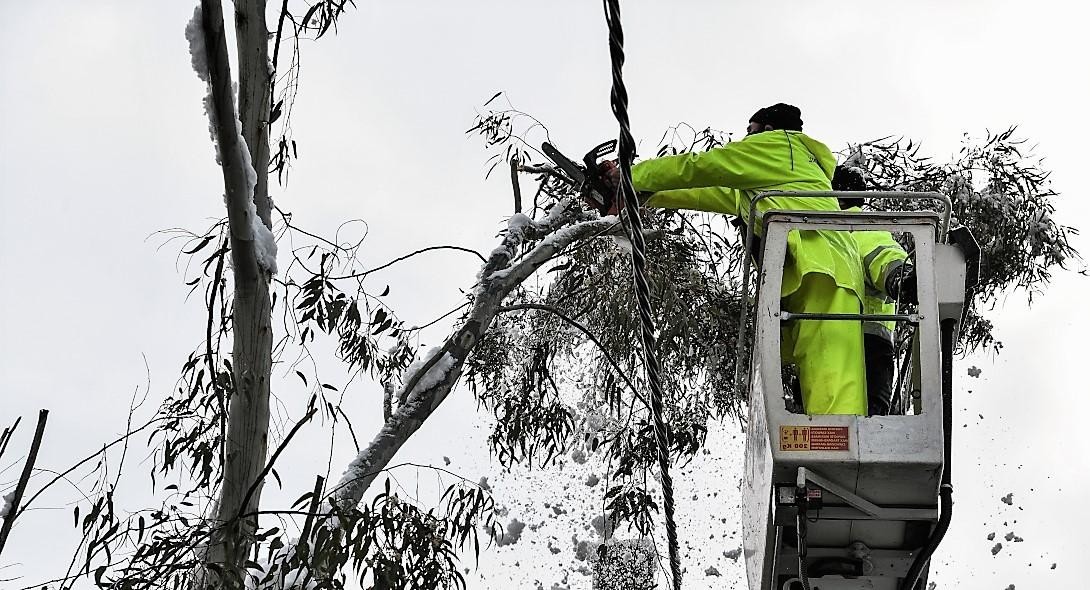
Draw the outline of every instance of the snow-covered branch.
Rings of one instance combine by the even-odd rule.
[[[333,489],[331,500],[339,509],[350,509],[359,503],[371,483],[388,464],[401,447],[446,398],[460,376],[465,360],[501,311],[504,299],[519,285],[566,248],[578,242],[595,237],[619,234],[623,231],[616,216],[596,218],[580,209],[572,200],[565,200],[555,206],[545,218],[535,221],[521,214],[513,215],[500,245],[489,255],[478,276],[478,284],[473,293],[472,306],[462,323],[446,341],[405,374],[404,385],[395,397],[405,400],[396,409],[373,440],[356,458]],[[519,252],[527,243],[538,242],[519,257]]]

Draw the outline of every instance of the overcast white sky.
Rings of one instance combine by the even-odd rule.
[[[196,2],[78,1],[0,2],[0,200],[0,425],[22,414],[24,423],[0,470],[19,459],[38,408],[52,410],[39,467],[61,469],[121,432],[132,392],[145,383],[144,355],[151,373],[150,409],[172,387],[186,353],[203,338],[200,301],[186,301],[174,247],[149,234],[172,226],[200,229],[222,214],[222,178],[214,163],[201,105],[204,89],[191,70],[183,30]],[[892,134],[924,141],[924,151],[942,159],[956,151],[961,136],[1018,124],[1053,170],[1060,221],[1079,227],[1090,225],[1090,207],[1080,189],[1090,96],[1083,2],[982,0],[899,2],[623,2],[633,131],[649,149],[667,127],[680,121],[739,132],[755,108],[782,100],[801,106],[808,133],[833,147]],[[603,19],[599,2],[359,2],[342,20],[339,34],[303,46],[302,88],[294,112],[300,155],[287,188],[273,188],[274,198],[308,227],[330,232],[345,218],[362,218],[370,225],[362,262],[373,266],[419,247],[452,243],[485,251],[512,206],[504,174],[485,181],[481,142],[464,136],[477,106],[498,90],[506,90],[514,105],[546,122],[560,147],[573,154],[617,133],[608,106],[609,68]],[[1053,287],[1030,307],[1015,293],[997,304],[998,333],[1006,346],[999,357],[973,357],[958,364],[955,521],[933,569],[938,588],[1079,587],[1090,524],[1085,509],[1087,437],[1084,404],[1088,279],[1060,271]],[[687,541],[688,588],[743,587],[741,566],[721,553],[736,548],[737,442],[725,428],[709,456],[686,471],[679,502]],[[567,487],[555,477],[504,475],[487,460],[481,419],[465,391],[455,396],[404,451],[405,460],[440,463],[446,454],[467,477],[490,476],[499,500],[532,522],[531,490],[593,506],[602,490]],[[64,570],[73,544],[68,489],[53,495],[19,525],[0,563],[0,588],[20,588]],[[570,532],[584,524],[552,519],[537,532],[485,558],[470,587],[550,587],[571,563]],[[383,275],[405,320],[424,322],[458,304],[476,272],[475,257],[439,252]],[[374,432],[379,397],[369,388],[350,401],[359,432]],[[283,495],[294,498],[314,480],[306,448],[283,458],[299,467]],[[306,398],[286,382],[278,393],[297,417]],[[1022,536],[993,557],[988,532]],[[0,492],[16,477],[17,468],[0,472]],[[557,557],[546,549],[551,534],[565,550]],[[589,588],[589,579],[573,573],[571,587]],[[150,465],[129,463],[135,481]],[[973,364],[984,370],[977,380],[964,371]],[[704,576],[707,566],[717,566],[723,577]],[[1090,254],[1090,242],[1080,237],[1075,246]],[[1010,491],[1014,505],[999,502]]]

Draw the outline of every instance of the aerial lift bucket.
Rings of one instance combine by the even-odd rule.
[[[967,265],[975,272],[972,249],[947,244],[950,199],[935,193],[794,193],[771,192],[754,199],[753,214],[758,200],[773,195],[937,199],[947,207],[942,215],[931,212],[886,212],[766,211],[763,217],[762,251],[756,273],[756,302],[750,312],[756,332],[748,369],[749,407],[743,493],[745,505],[744,550],[750,590],[913,590],[926,587],[927,562],[949,521],[951,501],[948,470],[950,409],[950,364],[956,329],[966,303]],[[907,322],[915,327],[914,346],[902,389],[914,402],[906,415],[874,416],[792,414],[786,405],[780,357],[781,326],[792,321],[861,321],[867,319]],[[887,231],[912,235],[919,299],[916,313],[886,316],[856,314],[837,317],[783,312],[780,294],[788,233],[794,230]]]

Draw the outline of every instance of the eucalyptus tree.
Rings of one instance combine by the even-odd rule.
[[[209,85],[208,112],[225,183],[227,217],[205,231],[187,234],[184,252],[198,264],[188,286],[201,294],[207,314],[202,343],[184,362],[177,390],[164,400],[151,423],[156,460],[152,480],[181,475],[186,484],[166,486],[160,508],[119,514],[110,485],[99,487],[74,518],[83,536],[75,575],[90,574],[101,587],[342,587],[352,575],[368,588],[463,587],[458,555],[502,534],[488,489],[435,466],[445,480],[438,502],[426,506],[403,495],[386,478],[401,448],[461,382],[493,418],[488,444],[500,464],[551,467],[566,453],[599,454],[610,470],[606,496],[612,529],[626,523],[645,535],[653,528],[656,500],[643,475],[652,470],[656,449],[645,397],[622,219],[588,212],[565,176],[531,147],[539,123],[514,110],[486,111],[470,131],[483,137],[491,159],[538,183],[532,200],[509,218],[475,277],[466,277],[466,296],[448,336],[426,355],[415,353],[419,330],[400,321],[388,291],[369,293],[363,278],[380,268],[362,269],[356,257],[361,242],[310,233],[268,199],[269,171],[283,180],[297,151],[289,121],[298,73],[298,39],[333,30],[347,3],[325,0],[296,11],[285,1],[270,41],[263,0],[237,2],[238,98],[233,93],[220,2],[204,0],[188,30],[197,71]],[[740,271],[746,259],[734,230],[723,216],[675,211],[649,211],[649,277],[657,320],[671,455],[684,462],[703,449],[709,420],[741,420],[745,394],[733,382],[739,312],[750,294],[741,292]],[[967,141],[958,159],[944,165],[920,156],[918,144],[886,139],[849,146],[845,159],[864,170],[875,187],[903,190],[941,190],[953,196],[955,216],[981,239],[986,262],[963,349],[996,346],[990,318],[997,296],[1012,288],[1035,294],[1047,286],[1051,272],[1078,258],[1068,241],[1075,230],[1056,222],[1048,175],[1012,131]],[[278,459],[300,429],[317,414],[352,429],[337,390],[304,361],[327,344],[349,373],[365,377],[385,390],[381,428],[358,448],[339,482],[319,477],[289,506],[265,506],[260,499],[264,480],[277,476]],[[305,410],[270,454],[269,406],[272,365],[278,361],[290,365],[311,395]],[[659,154],[711,148],[729,139],[720,133],[681,126],[664,136]],[[275,151],[268,140],[276,123],[281,127]],[[416,251],[394,261],[408,264]]]

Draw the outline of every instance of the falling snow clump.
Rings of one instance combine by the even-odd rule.
[[[1011,505],[1013,504],[1013,493],[1008,493],[1007,495],[1001,498],[1001,500],[1004,504]]]
[[[9,513],[14,511],[14,507],[13,502],[16,490],[13,490],[0,499],[0,519],[7,518]]]
[[[506,532],[495,539],[497,546],[503,546],[515,544],[519,541],[526,524],[514,517],[507,525]]]
[[[588,542],[584,540],[580,540],[573,534],[572,539],[574,548],[575,558],[580,561],[585,561],[590,555],[590,546]]]
[[[970,377],[977,378],[982,374],[982,370],[975,366],[971,366],[973,367],[968,368],[967,372]]]
[[[591,520],[591,526],[599,536],[606,538],[610,537],[616,529],[615,523],[611,521],[608,521],[605,515],[600,514]]]

